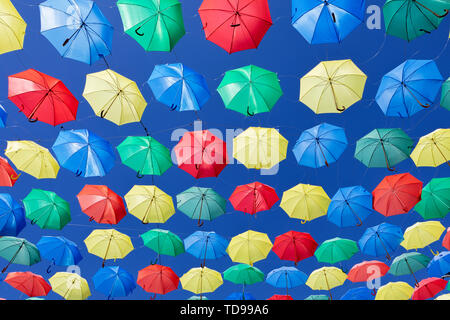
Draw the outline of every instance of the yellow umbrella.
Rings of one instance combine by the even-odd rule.
[[[417,167],[436,167],[444,163],[450,166],[450,129],[438,129],[420,138],[418,143],[415,148],[412,152],[410,156],[414,162]]]
[[[139,219],[145,224],[150,223],[164,223],[176,212],[173,204],[172,197],[167,194],[155,186],[136,185],[124,196],[129,212]]]
[[[271,250],[273,245],[269,238],[267,234],[250,230],[236,236],[232,238],[228,246],[226,251],[230,257],[233,262],[243,263],[251,265],[256,262],[265,259]]]
[[[9,0],[0,0],[0,54],[8,52],[22,49],[23,45],[26,27],[27,25],[16,9],[13,5]]]
[[[221,274],[214,270],[210,269],[206,267],[200,267],[198,268],[193,268],[183,275],[180,279],[183,289],[194,293],[202,295],[204,293],[213,292],[224,283]]]
[[[434,300],[450,300],[450,294],[445,294],[441,295],[435,298]]]
[[[364,89],[367,76],[350,60],[337,60],[335,61],[325,61],[320,63],[308,73],[300,80],[300,96],[299,100],[306,105],[317,114],[326,113],[340,113],[344,111],[353,104],[362,99]]]
[[[98,229],[91,232],[91,233],[84,241],[89,253],[93,254],[103,259],[103,267],[106,259],[122,259],[130,253],[134,248],[132,243],[130,237],[113,229]]]
[[[408,300],[411,298],[414,291],[414,288],[409,285],[408,283],[399,281],[400,282],[391,282],[379,288],[376,295],[375,300]]]
[[[327,214],[327,210],[331,200],[322,188],[323,187],[305,184],[298,184],[298,185],[284,192],[282,198],[280,206],[291,218],[302,219],[302,224]]]
[[[84,300],[88,298],[91,294],[87,281],[79,275],[75,273],[65,272],[56,272],[49,280],[50,284],[52,287],[52,291],[63,297],[66,300]]]
[[[96,115],[109,120],[119,125],[135,122],[140,122],[143,113],[147,104],[138,87],[135,82],[109,69],[100,72],[88,74],[86,80],[83,96],[90,104]]]
[[[285,159],[286,157],[288,142],[276,129],[272,128],[250,127],[233,139],[233,157],[235,158],[249,169],[269,169]]]
[[[399,244],[407,250],[424,248],[434,242],[439,240],[442,234],[445,230],[444,226],[438,221],[428,221],[424,222],[419,222],[409,227],[405,231],[404,236],[404,240]],[[435,253],[430,249],[433,254],[436,255],[439,253]]]
[[[328,290],[330,295],[330,299],[332,299],[331,290],[333,288],[340,286],[344,283],[347,278],[347,274],[344,273],[341,269],[334,267],[324,267],[314,270],[310,275],[306,283],[307,286],[314,290]]]
[[[52,178],[56,178],[59,170],[59,165],[49,151],[49,150],[39,145],[32,141],[20,140],[22,141],[7,141],[7,149],[5,150],[5,154],[14,164],[18,169],[31,175],[38,179]]]

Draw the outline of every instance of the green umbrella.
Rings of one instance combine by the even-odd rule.
[[[23,200],[23,202],[27,218],[31,220],[31,224],[36,224],[43,229],[48,229],[61,230],[65,225],[71,221],[71,216],[69,203],[63,199],[59,197],[56,193],[39,189],[33,189]]]
[[[239,264],[231,267],[224,271],[224,279],[237,284],[249,285],[260,282],[264,281],[265,277],[263,272],[257,268],[246,264]]]
[[[199,226],[203,225],[202,219],[210,221],[222,215],[226,212],[226,199],[223,198],[212,189],[210,188],[192,187],[176,196],[177,202],[177,208],[186,215],[192,219],[198,219],[198,224]]]
[[[431,260],[432,259],[427,256],[417,252],[408,252],[396,257],[393,261],[390,267],[389,273],[396,276],[407,275],[412,274],[417,286],[418,282],[414,274],[413,273],[426,268]]]
[[[344,261],[350,259],[353,255],[359,251],[356,241],[336,237],[325,241],[317,248],[314,254],[318,261],[333,264]]]
[[[329,297],[326,295],[311,295],[304,299],[307,300],[329,300]]]
[[[161,175],[172,166],[172,162],[170,150],[154,139],[148,136],[134,137],[128,137],[117,147],[122,163],[134,170],[137,171],[138,178],[142,178],[145,175]]]
[[[252,116],[258,113],[269,112],[273,107],[283,93],[280,86],[277,74],[253,65],[244,67],[226,72],[224,77],[217,90],[222,98],[226,108],[236,111],[248,116]]]
[[[450,78],[448,78],[444,83],[442,87],[441,102],[440,101],[441,106],[450,111]]]
[[[185,252],[184,244],[182,240],[178,236],[171,232],[167,230],[159,229],[152,229],[140,235],[143,241],[145,246],[151,249],[157,253],[158,257],[154,263],[154,265],[161,255],[176,256]]]
[[[420,36],[430,32],[438,28],[443,19],[442,18],[447,15],[450,8],[448,1],[442,0],[387,0],[383,8],[384,20],[385,20],[386,32],[391,35],[410,41]]]
[[[203,296],[194,296],[196,295],[192,296],[186,300],[208,300],[208,298]]]
[[[35,297],[31,297],[26,299],[24,300],[47,300],[45,298]]]
[[[3,274],[12,263],[17,264],[30,266],[41,261],[40,252],[36,246],[25,239],[21,238],[6,236],[2,236],[4,237],[0,237],[0,257],[1,257],[9,261],[6,267],[3,268],[2,272]]]
[[[415,205],[414,209],[426,220],[431,219],[438,219],[446,217],[450,210],[450,178],[434,178],[423,188],[421,196],[421,200]]]
[[[404,160],[409,158],[415,142],[401,129],[376,129],[357,141],[355,153],[355,157],[369,168],[374,167],[380,168],[386,166],[391,171],[395,171],[392,167]]]

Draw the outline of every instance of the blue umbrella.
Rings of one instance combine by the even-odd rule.
[[[446,251],[440,253],[433,258],[430,262],[427,268],[428,268],[428,275],[431,277],[441,277],[449,273],[450,273],[450,251]]]
[[[354,186],[350,187],[340,188],[331,200],[327,213],[327,220],[340,227],[361,226],[363,221],[371,214],[374,212],[372,205],[372,194],[370,193],[361,186]]]
[[[3,107],[4,106],[0,105],[0,128],[5,128],[6,126],[7,117],[8,115],[6,111]]]
[[[73,130],[61,131],[52,147],[59,163],[65,168],[73,172],[78,176],[88,177],[103,176],[111,170],[115,162],[115,157],[113,149],[109,142],[86,129],[81,129],[77,130]]]
[[[206,259],[216,259],[226,255],[226,251],[229,242],[226,239],[214,232],[210,232],[196,231],[184,240],[185,250],[190,254],[199,259],[204,259],[203,266]]]
[[[400,117],[409,117],[433,104],[441,88],[443,82],[443,78],[433,60],[407,60],[383,77],[376,96],[376,100],[381,109],[387,116]]]
[[[61,56],[89,64],[93,64],[98,60],[110,54],[113,34],[113,28],[97,6],[93,1],[85,0],[47,0],[39,5],[41,22],[41,32],[59,52]]]
[[[337,161],[347,147],[348,142],[343,128],[325,123],[319,125],[304,131],[301,135],[293,148],[293,152],[299,165],[315,168],[326,166]]]
[[[157,100],[168,106],[173,110],[184,111],[198,110],[210,99],[210,93],[206,81],[203,76],[180,63],[174,64],[156,65],[148,81],[148,84],[152,90]]]
[[[387,223],[382,223],[378,225],[367,229],[363,235],[360,239],[358,243],[361,251],[364,254],[375,256],[380,256],[385,254],[387,259],[390,260],[390,253],[394,252],[398,248],[399,244],[403,241],[403,233],[401,228],[395,225]]]
[[[365,11],[365,0],[292,0],[292,24],[297,31],[311,44],[336,43],[340,42],[359,25],[364,21]]]
[[[373,290],[369,289],[366,287],[358,287],[349,290],[339,299],[342,300],[374,300],[375,297],[373,293]]]
[[[308,277],[306,274],[294,267],[282,267],[275,269],[268,273],[266,280],[267,283],[277,288],[286,288],[286,295],[288,295],[288,288],[293,288],[302,285],[307,281]]]
[[[117,266],[110,266],[99,269],[97,273],[93,276],[92,280],[93,280],[95,289],[106,295],[108,299],[116,297],[124,297],[129,295],[136,287],[136,283],[134,277],[130,273],[123,269]]]
[[[0,236],[17,236],[23,229],[26,225],[25,216],[25,212],[21,205],[14,200],[11,195],[4,193],[0,194]]]
[[[82,257],[76,243],[73,242],[61,236],[42,236],[37,245],[38,249],[40,252],[42,258],[52,261],[53,265],[64,266],[69,266],[78,264],[81,261]],[[50,273],[51,264],[46,271]]]
[[[234,292],[235,293],[231,293],[225,300],[256,300],[250,293]]]

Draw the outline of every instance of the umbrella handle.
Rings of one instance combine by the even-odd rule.
[[[179,107],[177,105],[172,104],[170,108],[172,110],[170,111],[174,111]]]
[[[440,252],[438,251],[435,252],[430,248],[431,253],[435,256],[439,255]]]
[[[376,288],[373,288],[372,292],[371,290],[371,295],[374,296],[376,296],[377,290],[376,292]]]
[[[50,274],[51,273],[51,269],[52,265],[49,265],[47,269],[46,270],[47,274]]]
[[[422,28],[420,29],[419,30],[419,31],[424,32],[428,34],[431,34],[431,32]]]
[[[346,107],[342,106],[343,107],[336,106],[336,110],[340,112],[342,112],[346,110]]]
[[[390,257],[389,253],[386,253],[386,256],[387,260],[391,260],[391,255]]]
[[[202,227],[204,225],[204,221],[200,221],[202,222],[198,222],[198,227]]]
[[[144,36],[144,33],[140,33],[139,30],[140,30],[142,26],[141,26],[135,30],[135,33],[139,36]]]
[[[242,24],[231,24],[231,27],[237,27],[241,25]]]
[[[35,225],[37,222],[37,220],[33,219],[33,221],[32,219],[30,223],[33,225]]]
[[[106,116],[105,110],[102,110],[100,114],[100,117],[103,118]]]
[[[151,299],[152,301],[156,299],[156,293],[152,296],[154,297],[150,297],[150,301]]]
[[[67,44],[70,40],[70,38],[67,38],[64,42],[62,46],[63,46],[63,47],[67,45]]]
[[[199,170],[200,166],[200,164],[195,164],[196,171],[197,170]]]
[[[22,174],[18,174],[18,176],[17,174],[15,178],[12,174],[10,177],[11,180],[16,181],[21,175]]]
[[[336,21],[336,17],[333,11],[331,14],[331,15],[334,23],[338,22]]]
[[[393,172],[397,171],[396,170],[395,168],[387,167],[388,171]]]
[[[30,123],[34,123],[38,121],[37,117],[36,119],[28,118],[28,120]]]
[[[308,222],[305,220],[301,220],[301,224],[306,224]]]
[[[247,109],[247,115],[250,116],[254,116],[255,115],[254,111],[253,113],[250,113],[250,106],[248,106]]]
[[[82,175],[82,171],[81,170],[77,170],[75,174],[77,176],[75,177],[80,177]]]
[[[136,177],[139,179],[140,179],[144,178],[144,174],[143,176],[138,170]]]
[[[89,219],[89,222],[92,222],[95,218],[91,216]]]

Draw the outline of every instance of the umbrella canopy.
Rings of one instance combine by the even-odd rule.
[[[444,83],[442,86],[442,91],[440,105],[441,103],[441,106],[450,111],[450,78],[448,78]]]
[[[2,193],[0,195],[0,236],[17,236],[23,229],[26,225],[25,216],[24,210],[20,204],[14,200],[10,194]]]
[[[61,56],[88,64],[92,64],[111,53],[113,33],[113,27],[93,1],[85,0],[48,0],[39,4],[41,23],[41,34],[48,39],[50,43],[54,46]]]
[[[151,0],[147,1],[135,0],[118,0],[117,4],[122,20],[124,31],[140,44],[146,51],[171,51],[175,45],[185,34],[185,30],[182,13],[181,5],[178,0]]]
[[[421,270],[426,268],[429,263],[431,259],[423,254],[416,252],[408,252],[396,257],[393,261],[390,268],[389,273],[398,276],[411,274],[414,278],[417,286],[418,282],[416,278],[414,273]]]
[[[332,299],[331,293],[331,289],[343,285],[348,276],[340,269],[335,267],[322,267],[322,268],[314,270],[309,276],[306,283],[307,286],[314,290],[328,290],[330,295],[330,299]]]
[[[275,189],[267,185],[258,182],[254,182],[249,184],[236,187],[229,199],[235,210],[244,212],[253,215],[259,212],[264,211],[270,210],[275,203],[279,201],[278,195],[276,193]]]
[[[184,246],[186,251],[193,256],[198,259],[203,259],[203,266],[206,262],[206,259],[217,259],[226,255],[226,249],[229,243],[229,241],[215,232],[196,231],[188,237],[184,239]]]
[[[65,272],[56,272],[49,280],[52,287],[52,291],[61,296],[66,300],[86,300],[91,294],[88,283],[86,280],[79,275],[75,273]]]
[[[2,273],[6,271],[8,267],[12,264],[16,264],[30,266],[35,264],[41,261],[40,253],[37,247],[32,243],[23,238],[19,238],[8,236],[2,236],[0,239],[0,257],[5,259],[10,262],[2,269]]]
[[[375,300],[409,300],[412,296],[414,290],[408,283],[399,281],[400,282],[390,282],[385,285],[381,286],[376,293]]]
[[[257,48],[267,31],[272,26],[272,21],[267,0],[224,1],[204,0],[198,10],[203,26],[205,33],[206,39],[214,43],[222,48],[230,54],[239,51]]]
[[[301,134],[294,147],[293,152],[298,164],[304,166],[315,168],[319,168],[332,163],[336,162],[345,150],[347,146],[348,142],[343,128],[325,123],[322,124],[306,130]]]
[[[0,54],[22,49],[23,47],[25,32],[27,25],[10,0],[5,0],[0,3],[0,14],[2,23],[0,25],[0,32],[2,36],[0,40]]]
[[[326,295],[311,295],[304,299],[305,300],[317,300],[321,301],[330,300],[330,298]]]
[[[426,220],[431,219],[436,219],[445,218],[450,211],[450,178],[434,178],[422,189],[421,200],[415,205],[414,209]]]
[[[441,87],[443,80],[442,76],[433,60],[406,60],[406,61],[388,73],[383,77],[376,96],[376,101],[381,109],[387,116],[400,117],[409,117],[422,110],[432,105]]]
[[[289,295],[280,295],[276,294],[267,299],[268,300],[295,300]]]
[[[252,266],[256,262],[265,259],[269,253],[273,246],[267,234],[250,230],[233,237],[230,242],[227,248],[227,252],[233,262],[242,263],[248,264]]]
[[[427,267],[428,271],[428,275],[431,277],[442,277],[450,273],[450,251],[444,251],[446,252],[442,252],[435,256],[433,258],[430,262]]]
[[[364,261],[360,263],[356,264],[349,270],[348,275],[348,280],[355,282],[365,282],[371,279],[375,279],[384,276],[389,270],[389,266],[382,262],[375,260],[369,261]]]
[[[156,294],[161,294],[163,295],[177,289],[179,284],[179,279],[176,273],[169,267],[164,266],[155,264],[148,266],[143,269],[139,270],[138,275],[137,284],[143,288],[146,292],[150,292]]]
[[[265,276],[263,272],[259,269],[253,266],[245,264],[239,264],[230,267],[224,271],[224,279],[231,282],[235,284],[249,285],[257,283],[264,281]]]
[[[441,295],[435,298],[434,300],[450,300],[450,294],[445,294]]]
[[[253,116],[258,113],[269,112],[283,94],[277,74],[253,65],[247,66],[229,71],[228,70],[217,89],[227,109],[230,109],[245,115],[246,116]]]
[[[286,288],[286,294],[288,294],[288,289],[291,288],[297,287],[306,283],[308,276],[304,273],[296,268],[292,267],[280,267],[269,272],[266,279],[267,283],[277,288]]]
[[[190,297],[186,300],[195,300],[193,301],[201,300],[199,301],[209,300],[208,298],[201,295],[199,296],[195,296],[195,295]]]
[[[366,287],[357,287],[359,288],[354,288],[347,291],[340,299],[341,300],[374,300],[375,296],[373,295],[373,291],[369,289]]]
[[[14,186],[14,185],[20,176],[21,175],[16,173],[16,172],[11,166],[5,158],[1,157],[0,158],[0,186],[3,187],[10,187]]]
[[[219,287],[223,284],[222,277],[220,273],[214,270],[205,267],[199,268],[193,268],[184,274],[180,279],[183,289],[194,293],[202,295],[204,293],[213,292]]]
[[[4,281],[10,285],[14,288],[24,293],[28,296],[31,297],[46,296],[52,288],[45,280],[42,276],[35,274],[31,272],[10,272],[4,280]]]
[[[432,298],[437,295],[437,294],[443,290],[444,290],[447,285],[447,281],[439,278],[429,278],[422,280],[414,290],[412,297],[412,300],[426,300]]]
[[[444,226],[438,221],[428,221],[424,222],[418,222],[411,226],[406,229],[404,235],[404,240],[399,244],[407,250],[424,248],[434,242],[438,241],[445,230]]]
[[[446,248],[448,250],[450,250],[450,226],[447,230],[442,242],[442,246]]]
[[[333,264],[347,260],[351,258],[355,254],[360,251],[356,242],[352,240],[336,237],[325,241],[315,250],[314,254],[318,261]]]
[[[36,244],[42,258],[52,261],[54,265],[62,266],[66,266],[77,265],[82,259],[80,251],[76,243],[67,239],[67,238],[60,236],[43,236]]]
[[[128,272],[122,268],[117,266],[115,267],[108,267],[102,268],[96,272],[96,273],[92,278],[94,285],[95,289],[105,295],[109,298],[120,297],[124,297],[130,295],[135,288],[136,284],[133,276]]]
[[[317,242],[313,238],[309,233],[300,232],[296,231],[289,231],[277,237],[276,238],[272,249],[281,260],[293,261],[296,265],[300,261],[301,261],[314,255],[314,253],[318,246]]]
[[[350,60],[338,60],[334,61],[325,61],[320,63],[300,79],[300,96],[299,100],[317,114],[326,113],[341,113],[357,102],[362,99],[364,89],[367,76]]]
[[[365,0],[347,1],[312,1],[292,0],[292,17],[291,22],[295,29],[311,44],[339,43],[349,34],[364,21],[365,11]]]
[[[158,256],[163,255],[176,256],[185,252],[184,244],[182,240],[175,234],[167,230],[159,229],[152,229],[140,235],[145,246],[151,249],[156,252]]]
[[[436,167],[446,162],[449,167],[450,165],[450,129],[438,129],[420,138],[415,148],[411,153],[411,157],[417,167]]]
[[[200,110],[205,103],[210,99],[210,93],[205,78],[200,74],[180,63],[173,64],[156,65],[150,77],[147,82],[157,100],[162,103],[170,107],[172,111],[193,111]]]
[[[403,233],[400,227],[387,223],[381,223],[381,224],[368,228],[364,233],[358,242],[361,252],[368,255],[377,256],[385,255],[388,260],[391,258],[390,253],[394,252],[398,247],[403,239]]]
[[[256,300],[252,294],[244,292],[245,293],[239,292],[234,292],[230,294],[225,300]]]
[[[49,150],[39,145],[32,141],[22,140],[18,141],[7,141],[7,147],[5,151],[5,154],[18,169],[29,174],[38,179],[56,179],[60,167],[49,151]]]

